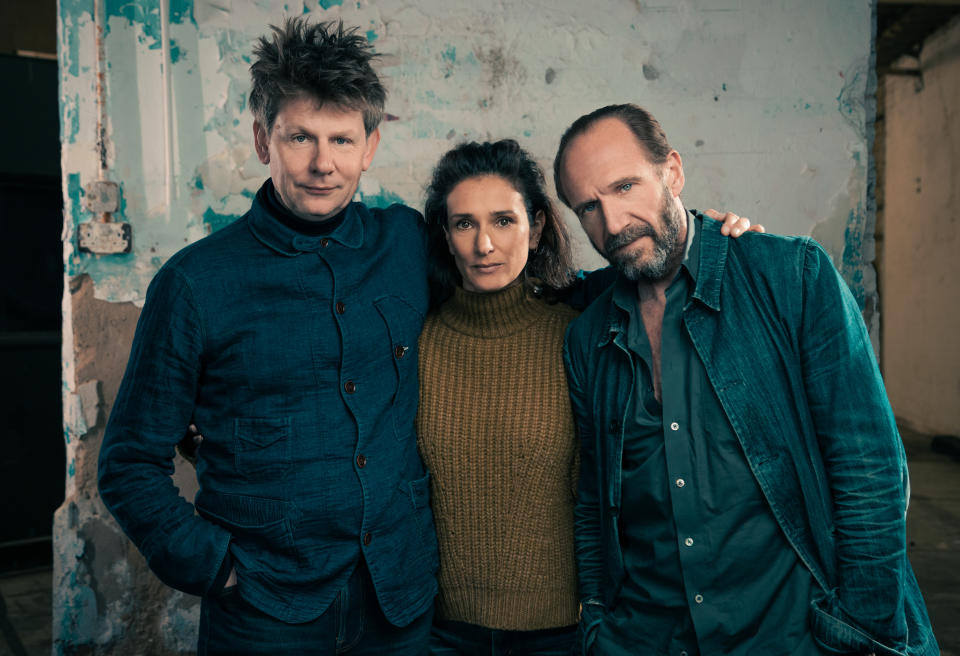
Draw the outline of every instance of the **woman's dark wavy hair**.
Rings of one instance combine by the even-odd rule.
[[[328,21],[311,24],[303,17],[287,18],[281,27],[271,25],[272,37],[264,36],[257,41],[253,51],[256,58],[251,67],[252,84],[248,102],[255,119],[269,132],[282,105],[288,100],[305,95],[322,104],[329,103],[342,108],[362,111],[367,136],[376,129],[383,116],[386,92],[370,63],[376,56],[366,38],[357,34],[358,28],[344,29],[342,21]]]
[[[531,225],[538,211],[543,213],[544,225],[538,247],[530,253],[524,272],[525,280],[535,288],[546,292],[557,291],[569,285],[573,276],[572,257],[569,236],[555,205],[548,196],[543,172],[531,155],[512,138],[494,142],[472,142],[459,145],[443,155],[434,169],[431,181],[427,187],[424,213],[429,237],[430,278],[432,296],[435,303],[447,298],[461,282],[461,276],[449,251],[445,233],[447,228],[447,197],[456,185],[467,179],[489,175],[499,176],[510,183],[522,196]]]

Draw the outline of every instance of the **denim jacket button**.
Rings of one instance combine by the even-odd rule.
[[[325,248],[328,247],[329,243],[329,239],[327,238],[322,238],[320,242],[321,247]]]
[[[356,461],[358,468],[364,468],[366,464],[366,457],[362,454],[361,454],[357,456]]]
[[[371,533],[368,532],[364,534],[363,539],[363,544],[366,546],[370,545],[371,541],[372,541],[372,537]]]
[[[680,488],[684,487],[685,483],[685,482],[682,478],[676,480],[676,485],[679,489]]]
[[[353,394],[356,390],[356,384],[352,381],[347,381],[344,385],[344,390],[349,394]]]
[[[677,422],[673,422],[670,426],[671,430],[676,431],[679,429],[679,425]]]
[[[338,301],[335,305],[335,309],[338,315],[339,314],[344,314],[345,310],[345,306],[343,302]]]

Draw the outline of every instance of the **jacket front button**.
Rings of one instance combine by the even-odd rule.
[[[365,467],[366,463],[366,458],[363,454],[359,454],[356,459],[357,465],[361,469]]]
[[[356,390],[356,384],[352,381],[347,381],[344,385],[344,390],[349,394],[353,394]]]
[[[395,346],[395,357],[399,359],[404,357],[407,347],[400,345]]]
[[[366,547],[367,546],[371,543],[372,539],[372,534],[368,532],[364,534],[363,539],[363,543]]]
[[[325,248],[328,247],[329,243],[329,239],[327,238],[322,238],[320,242],[321,247]]]
[[[335,309],[338,314],[344,314],[345,310],[345,306],[343,302],[338,301],[335,305]]]

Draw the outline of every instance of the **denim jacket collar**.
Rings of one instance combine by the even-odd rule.
[[[718,221],[704,220],[702,214],[696,210],[692,210],[700,228],[699,261],[699,272],[693,297],[712,310],[719,312],[721,308],[721,284],[724,274],[730,240],[722,235],[720,231],[722,223]]]
[[[248,217],[250,229],[258,240],[280,254],[292,257],[304,252],[320,252],[330,240],[349,248],[356,249],[362,245],[364,233],[363,218],[360,213],[366,209],[360,204],[354,202],[349,204],[343,221],[330,235],[304,235],[284,225],[272,216],[262,204],[259,198],[254,198]]]
[[[714,311],[720,311],[720,289],[727,255],[728,241],[720,232],[721,223],[717,221],[704,221],[702,213],[695,210],[687,211],[688,224],[694,228],[688,232],[687,254],[683,263],[695,282],[693,297]],[[633,284],[621,275],[618,275],[612,290],[612,301],[609,305],[606,320],[606,327],[597,344],[598,349],[612,342],[625,346],[616,338],[627,330],[626,322],[628,314],[623,307],[624,295],[633,295]]]

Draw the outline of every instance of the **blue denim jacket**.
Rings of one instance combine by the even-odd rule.
[[[303,622],[321,615],[344,584],[361,555],[366,559],[383,610],[389,621],[403,626],[431,606],[436,590],[437,547],[429,504],[429,480],[417,452],[414,425],[418,391],[417,343],[428,301],[424,232],[420,214],[399,204],[382,211],[351,203],[342,224],[327,237],[302,235],[280,224],[255,200],[250,211],[231,225],[175,254],[156,275],[147,293],[126,372],[106,430],[99,461],[100,496],[163,582],[195,595],[212,594],[228,552],[238,575],[239,594],[258,608],[284,621]],[[172,480],[174,446],[192,421],[205,436],[196,470],[200,488],[193,505],[180,498]]]
[[[867,333],[855,301],[823,249],[811,239],[748,233],[734,241],[721,235],[719,223],[698,218],[703,228],[696,290],[683,312],[683,322],[741,444],[750,467],[788,541],[814,577],[820,592],[808,610],[811,629],[821,645],[836,653],[939,654],[926,610],[906,555],[905,516],[909,492],[905,456]],[[583,611],[581,623],[586,654],[600,618],[616,597],[624,573],[618,535],[623,428],[634,371],[626,345],[626,317],[612,304],[612,288],[598,298],[568,329],[564,355],[582,446],[578,503],[575,510],[576,554]]]

